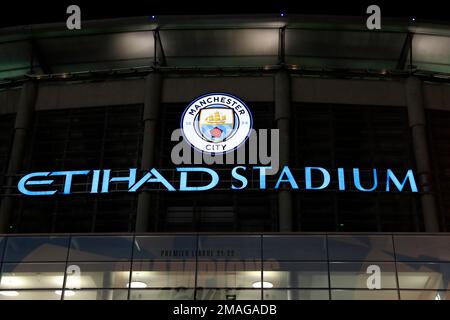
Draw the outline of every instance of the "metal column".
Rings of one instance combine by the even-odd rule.
[[[145,96],[143,117],[144,127],[144,133],[142,150],[141,169],[145,170],[151,168],[154,163],[156,137],[157,135],[157,121],[158,123],[161,95],[162,83],[161,76],[157,71],[147,75],[145,87]],[[148,192],[141,192],[138,197],[138,202],[135,232],[145,232],[149,229],[153,231],[156,227],[156,216],[155,218],[156,212],[152,213],[151,202],[151,194]],[[152,219],[148,218],[153,214]]]
[[[409,125],[411,129],[419,186],[421,193],[421,204],[424,217],[425,232],[439,232],[439,227],[436,202],[433,192],[432,185],[432,175],[428,145],[427,140],[425,110],[422,83],[417,77],[411,76],[406,80],[406,95],[408,111]]]
[[[9,187],[13,187],[13,180],[11,176],[19,173],[23,161],[27,138],[32,122],[32,118],[36,102],[37,90],[37,84],[31,81],[24,83],[24,84],[21,90],[16,116],[14,130],[14,136],[8,164],[6,185]],[[7,194],[10,194],[12,189],[8,188],[6,195],[1,204],[0,211],[0,233],[7,233],[10,229],[10,222],[14,206],[13,199]]]
[[[288,164],[290,156],[290,133],[291,103],[290,76],[286,70],[279,70],[275,76],[275,120],[279,133],[280,140],[281,142],[279,148],[279,158],[280,168]],[[279,232],[288,232],[293,230],[292,203],[292,196],[290,190],[280,187],[278,195],[279,227]]]

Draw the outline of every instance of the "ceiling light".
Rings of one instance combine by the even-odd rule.
[[[147,286],[147,284],[146,283],[137,281],[133,281],[133,282],[127,284],[127,288],[133,288],[131,289],[140,288],[146,288]]]
[[[75,291],[71,290],[65,290],[64,292],[64,296],[67,297],[73,296],[75,295]],[[55,294],[60,295],[62,295],[62,290],[57,290],[56,289]]]
[[[265,281],[261,282],[262,281],[257,281],[252,284],[253,288],[261,288],[261,287],[266,289],[274,287],[272,286],[274,285],[270,282]]]
[[[4,286],[15,287],[19,287],[22,283],[22,279],[16,276],[4,276],[1,280],[1,285]]]
[[[1,291],[0,294],[1,295],[9,297],[14,297],[19,295],[19,292],[15,291]]]

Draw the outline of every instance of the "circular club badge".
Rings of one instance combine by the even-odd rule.
[[[199,151],[207,153],[225,153],[234,150],[244,143],[250,134],[252,127],[252,116],[250,111],[246,104],[238,98],[232,95],[224,93],[213,93],[201,96],[192,101],[185,110],[181,119],[181,128],[184,136],[190,145]]]

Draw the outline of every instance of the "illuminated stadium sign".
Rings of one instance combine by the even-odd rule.
[[[265,166],[248,168],[244,166],[237,166],[230,170],[230,176],[223,181],[215,170],[203,167],[176,167],[177,177],[171,181],[155,168],[139,173],[137,169],[129,169],[127,175],[113,176],[110,169],[100,170],[37,172],[28,174],[21,178],[18,184],[18,189],[22,194],[32,196],[46,196],[58,194],[63,194],[67,195],[73,193],[72,188],[74,178],[84,178],[89,188],[88,193],[96,194],[101,193],[109,193],[112,185],[120,183],[127,185],[126,192],[136,192],[144,188],[170,191],[202,191],[213,190],[221,183],[231,190],[245,190],[249,184],[248,172],[257,177],[255,184],[257,189],[277,189],[282,186],[296,190],[322,190],[330,187],[332,183],[336,184],[339,191],[351,190],[365,192],[381,191],[386,192],[396,191],[401,192],[407,190],[411,192],[418,192],[417,186],[412,170],[408,170],[405,175],[398,177],[390,168],[379,173],[375,168],[371,172],[371,181],[370,186],[363,186],[360,177],[360,169],[355,168],[348,172],[342,168],[338,168],[336,174],[331,174],[329,170],[319,167],[304,167],[304,177],[295,177],[290,168],[286,166],[270,182],[266,173],[270,168]],[[351,187],[345,177],[346,173],[353,177]],[[54,181],[62,176],[63,182],[59,184]],[[200,180],[192,177],[196,174],[201,176]]]
[[[401,191],[419,192],[411,169],[404,174],[395,173],[390,169],[380,171],[376,169],[362,170],[355,168],[348,170],[341,168],[330,170],[320,167],[309,167],[290,169],[287,165],[280,169],[276,160],[276,165],[254,166],[236,166],[231,169],[214,169],[203,167],[177,167],[167,173],[165,169],[140,170],[132,168],[125,171],[99,170],[36,172],[23,176],[18,183],[18,189],[22,194],[30,196],[48,196],[58,194],[66,195],[76,193],[103,194],[116,191],[135,192],[142,190],[175,191],[205,191],[217,189],[233,190],[256,189],[260,190],[286,188],[294,190],[317,190],[330,189],[338,191],[382,192]],[[203,154],[212,155],[230,153],[244,144],[252,130],[252,115],[245,103],[235,96],[225,93],[210,93],[197,98],[188,105],[181,118],[181,127],[184,138],[191,146]],[[361,182],[361,175],[365,176],[365,181]],[[278,159],[278,151],[274,156]]]
[[[199,97],[192,101],[185,110],[181,119],[181,128],[186,141],[193,147],[200,152],[217,154],[226,153],[235,149],[242,145],[249,136],[252,128],[252,115],[245,103],[235,96],[225,93],[211,93]]]

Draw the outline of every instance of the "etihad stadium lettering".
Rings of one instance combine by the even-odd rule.
[[[257,166],[253,167],[237,166],[231,169],[219,172],[209,168],[201,167],[179,167],[169,173],[153,168],[149,170],[139,171],[135,168],[129,169],[125,171],[115,172],[109,169],[99,170],[92,170],[41,172],[36,172],[25,175],[18,181],[18,189],[22,194],[30,196],[49,196],[59,194],[67,195],[77,192],[96,194],[103,194],[115,191],[136,192],[142,190],[163,190],[171,192],[182,191],[198,192],[217,189],[218,187],[233,190],[258,189],[263,190],[285,188],[296,190],[318,190],[333,189],[339,191],[377,192],[418,192],[416,181],[412,170],[401,173],[388,169],[381,170],[373,169],[367,170],[338,168],[333,170],[328,170],[321,167],[304,167],[299,175],[298,169],[294,172],[287,166],[283,167],[277,175],[267,175],[272,167],[264,166]],[[118,184],[122,185],[124,189],[117,189]],[[83,186],[80,192],[79,184]],[[82,181],[74,183],[76,179]]]

